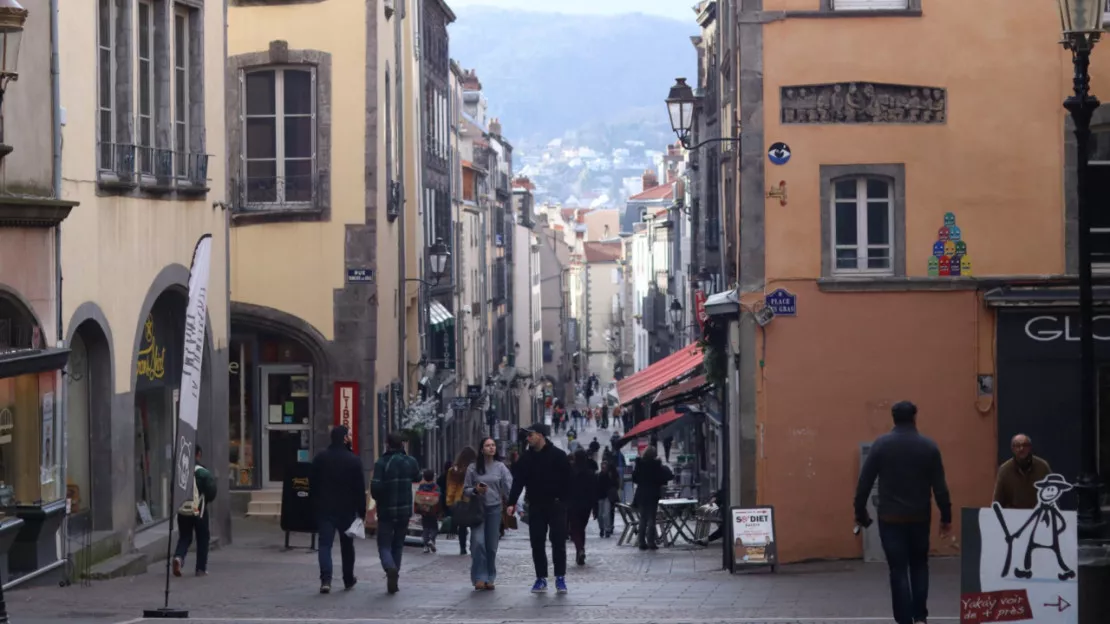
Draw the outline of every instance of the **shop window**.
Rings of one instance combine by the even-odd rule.
[[[57,500],[61,497],[57,457],[55,371],[0,379],[0,507],[19,505],[40,504]]]
[[[256,371],[252,343],[233,340],[230,345],[229,380],[229,478],[231,487],[252,487],[255,482],[255,466],[256,458],[254,450],[255,429],[254,408],[254,394]]]
[[[173,467],[172,463],[175,408],[180,380],[181,337],[183,333],[184,315],[177,311],[184,309],[184,298],[177,293],[166,293],[156,303],[151,314],[146,319],[136,360],[135,423],[135,487],[136,515],[139,525],[148,525],[171,516]]]
[[[277,363],[292,363],[303,364],[312,362],[312,358],[309,352],[300,343],[274,335],[262,335],[260,339],[260,363],[266,364]]]

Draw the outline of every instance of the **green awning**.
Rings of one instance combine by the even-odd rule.
[[[443,304],[435,300],[431,300],[429,308],[430,326],[434,329],[444,329],[454,324],[454,317]]]

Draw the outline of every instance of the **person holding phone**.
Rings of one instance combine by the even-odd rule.
[[[497,573],[496,568],[496,557],[500,537],[501,517],[504,502],[508,497],[512,488],[513,476],[497,454],[497,442],[492,438],[486,438],[482,442],[478,459],[467,468],[464,489],[465,496],[481,496],[484,503],[484,512],[481,524],[471,530],[471,581],[476,591],[494,590]]]

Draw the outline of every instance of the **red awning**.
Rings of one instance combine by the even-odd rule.
[[[699,375],[688,380],[668,388],[664,390],[654,399],[653,403],[662,403],[676,398],[680,396],[694,392],[707,385],[707,379],[706,375]]]
[[[629,440],[644,435],[679,419],[683,415],[673,411],[668,411],[664,413],[643,421],[636,425],[623,436],[622,440]]]
[[[694,371],[698,367],[702,364],[704,355],[701,349],[696,346],[692,345],[680,350],[617,383],[617,392],[620,403],[624,405],[658,390]]]

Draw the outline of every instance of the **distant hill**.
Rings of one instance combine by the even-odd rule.
[[[657,150],[672,139],[663,101],[675,76],[694,77],[697,56],[689,38],[699,32],[692,13],[688,22],[638,14],[608,16],[543,13],[476,6],[460,7],[450,31],[451,56],[464,68],[476,70],[490,104],[491,113],[501,119],[505,136],[519,149],[542,145],[553,138],[574,137],[574,143],[610,133],[619,141],[640,140]],[[609,145],[590,145],[605,150]]]

